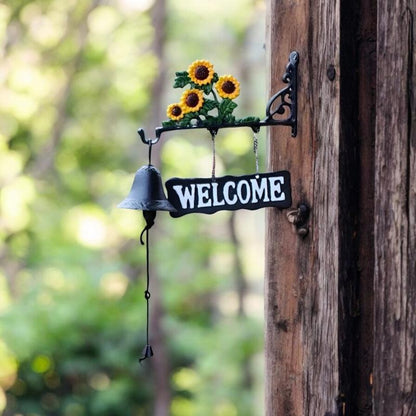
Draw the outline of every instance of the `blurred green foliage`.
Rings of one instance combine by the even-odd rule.
[[[232,220],[229,211],[208,217],[196,215],[174,220],[159,212],[152,236],[151,261],[153,284],[152,300],[158,299],[162,312],[154,315],[163,337],[152,342],[156,355],[139,366],[138,359],[145,341],[145,253],[137,239],[144,222],[138,213],[115,208],[128,192],[136,169],[146,162],[147,150],[140,144],[135,130],[146,124],[153,99],[151,89],[162,67],[153,45],[158,30],[151,13],[157,2],[146,0],[14,0],[0,3],[0,211],[0,414],[16,416],[54,415],[77,416],[155,415],[154,405],[160,398],[155,364],[162,343],[166,346],[169,414],[176,416],[199,415],[262,415],[262,262],[263,213],[237,212],[236,219],[237,242],[231,235]],[[240,116],[262,115],[265,105],[263,44],[264,5],[261,1],[241,0],[198,2],[168,1],[164,55],[168,67],[162,104],[167,106],[175,92],[170,90],[175,71],[188,66],[194,59],[209,59],[220,71],[234,74],[241,81]],[[184,132],[169,136],[161,148],[161,176],[210,176],[212,159],[209,134],[203,131],[197,136]],[[221,132],[217,139],[217,174],[246,174],[255,170],[251,132],[240,130]],[[240,262],[243,276],[235,269]],[[260,139],[260,154],[265,144]]]

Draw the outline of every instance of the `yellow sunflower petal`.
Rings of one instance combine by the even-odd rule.
[[[191,90],[186,90],[182,95],[180,102],[181,105],[184,110],[185,113],[194,112],[195,112],[199,111],[202,106],[204,101],[203,97],[203,93],[201,90],[195,89],[189,89]]]
[[[214,71],[213,66],[209,61],[205,60],[197,60],[190,65],[188,69],[189,76],[194,83],[198,85],[204,85],[209,84],[212,80],[214,75]]]
[[[182,119],[185,113],[183,106],[179,103],[174,103],[176,104],[170,104],[167,108],[167,116],[171,119],[176,121]]]
[[[218,81],[215,85],[215,87],[219,94],[222,98],[226,98],[233,99],[239,96],[240,92],[240,84],[237,79],[233,76],[229,75],[225,75],[220,77]]]

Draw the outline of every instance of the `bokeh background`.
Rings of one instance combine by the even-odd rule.
[[[6,416],[65,415],[136,416],[143,415],[254,416],[263,414],[263,311],[264,211],[221,212],[210,216],[198,214],[173,219],[166,213],[159,213],[151,233],[151,342],[156,356],[139,365],[138,358],[145,343],[145,250],[137,240],[144,223],[140,212],[116,209],[116,205],[129,193],[135,170],[147,162],[147,151],[135,131],[144,126],[149,137],[165,118],[166,105],[176,102],[182,91],[171,88],[176,71],[186,70],[195,59],[209,59],[219,74],[232,74],[242,83],[236,117],[263,116],[267,99],[265,92],[264,2],[259,0],[34,0],[4,0],[0,2],[0,414]],[[208,131],[167,133],[153,151],[153,160],[165,180],[171,177],[210,177],[212,164],[211,141]],[[217,138],[217,175],[254,173],[253,133],[247,129],[221,130]],[[265,171],[265,132],[259,134],[260,171]]]

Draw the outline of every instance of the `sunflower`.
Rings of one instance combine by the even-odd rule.
[[[176,121],[182,119],[185,113],[183,106],[179,103],[174,103],[176,104],[170,104],[167,108],[167,116],[171,119]]]
[[[191,90],[186,90],[182,95],[180,102],[181,105],[184,110],[185,113],[193,112],[197,112],[202,107],[203,103],[203,93],[201,90],[195,89],[189,89]]]
[[[226,98],[233,99],[239,96],[240,90],[240,85],[236,78],[230,75],[224,75],[226,76],[221,76],[215,86],[219,94],[222,98]]]
[[[212,81],[214,74],[213,65],[209,61],[203,60],[197,60],[190,65],[188,69],[189,76],[194,83],[198,85],[204,85],[208,84]]]

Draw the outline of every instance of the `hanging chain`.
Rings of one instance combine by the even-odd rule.
[[[260,173],[259,172],[259,164],[258,147],[258,138],[255,132],[253,135],[253,151],[255,155],[255,162],[256,174]]]
[[[212,180],[215,181],[216,171],[216,153],[215,140],[216,134],[212,132],[211,131],[212,147]]]

